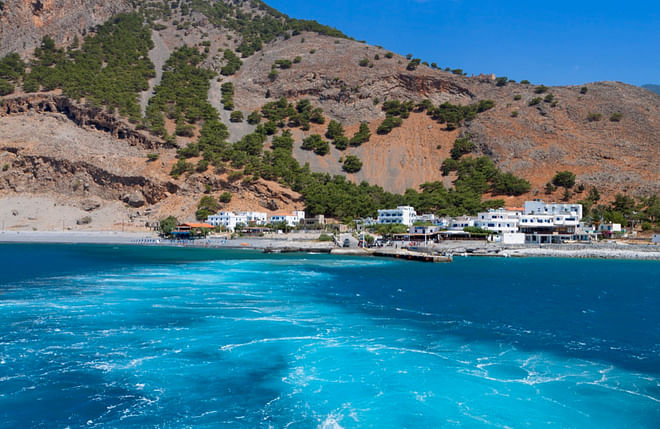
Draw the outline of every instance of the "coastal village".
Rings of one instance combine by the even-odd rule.
[[[473,216],[441,217],[428,213],[418,214],[412,205],[378,210],[377,218],[361,218],[348,224],[320,215],[308,218],[303,210],[270,214],[258,211],[221,211],[208,216],[205,222],[188,222],[180,224],[161,222],[161,234],[164,243],[210,247],[232,247],[261,249],[269,253],[308,251],[339,254],[385,256],[431,262],[450,262],[453,255],[510,256],[546,255],[534,253],[534,249],[573,250],[615,245],[618,239],[634,239],[634,234],[627,231],[621,224],[602,222],[595,223],[585,222],[582,205],[575,203],[548,203],[539,199],[524,202],[523,207],[508,207],[488,210]],[[651,237],[651,244],[660,244],[660,234]],[[636,243],[648,247],[648,241]]]
[[[364,239],[359,244],[370,245],[374,242],[363,238],[369,233],[382,237],[401,241],[484,240],[509,244],[558,244],[575,242],[588,243],[606,238],[621,237],[627,233],[619,223],[607,223],[589,224],[582,221],[582,204],[546,203],[541,199],[525,202],[523,207],[512,207],[493,209],[479,213],[475,216],[438,217],[433,214],[418,214],[413,206],[405,206],[378,210],[377,218],[356,219],[354,225],[346,225],[336,220],[319,215],[307,218],[304,211],[272,214],[256,211],[223,211],[208,216],[204,223],[185,223],[166,233],[176,236],[193,236],[196,229],[205,234],[211,231],[243,235],[276,232],[280,234],[294,230],[320,230],[341,233],[352,232]]]

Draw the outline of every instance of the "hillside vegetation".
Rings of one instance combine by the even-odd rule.
[[[87,29],[62,47],[47,35],[28,58],[12,54],[0,59],[0,95],[54,91],[128,120],[133,128],[176,148],[176,160],[161,167],[175,182],[207,191],[218,178],[226,178],[233,188],[250,188],[263,181],[279,183],[301,195],[309,213],[330,215],[346,219],[374,215],[377,209],[405,203],[441,215],[469,214],[543,195],[550,199],[583,200],[604,214],[616,192],[632,190],[648,199],[632,200],[640,213],[655,205],[652,195],[658,191],[658,127],[658,97],[617,84],[594,84],[578,87],[549,87],[485,76],[468,77],[461,68],[448,69],[412,56],[401,57],[382,48],[369,46],[319,23],[291,18],[258,1],[231,1],[177,0],[165,2],[135,2],[134,12],[116,15],[104,24]],[[577,178],[571,188],[551,185],[553,174],[566,169]],[[590,188],[601,189],[606,205],[580,194]],[[165,58],[154,57],[155,39],[168,54]],[[144,158],[156,165],[165,153],[148,153]]]

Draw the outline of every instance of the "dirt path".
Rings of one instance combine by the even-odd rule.
[[[144,115],[148,101],[153,95],[154,87],[160,83],[162,77],[164,64],[170,55],[170,51],[157,31],[152,31],[152,40],[154,43],[154,48],[149,53],[149,57],[155,66],[156,77],[149,82],[149,89],[141,93],[140,98],[140,102],[142,114]]]

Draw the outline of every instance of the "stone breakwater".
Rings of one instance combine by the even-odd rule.
[[[498,243],[470,242],[462,242],[458,241],[438,243],[428,247],[429,251],[455,255],[476,256],[523,257],[529,256],[548,257],[591,258],[626,259],[660,260],[660,245],[628,245],[613,243],[571,244],[527,245],[506,245]]]

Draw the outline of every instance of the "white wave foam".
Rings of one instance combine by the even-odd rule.
[[[317,336],[299,336],[297,337],[289,337],[267,338],[260,339],[251,341],[244,343],[232,344],[228,344],[220,347],[220,350],[225,351],[231,351],[237,348],[251,346],[256,344],[260,344],[274,342],[301,341],[326,341],[328,340]]]

